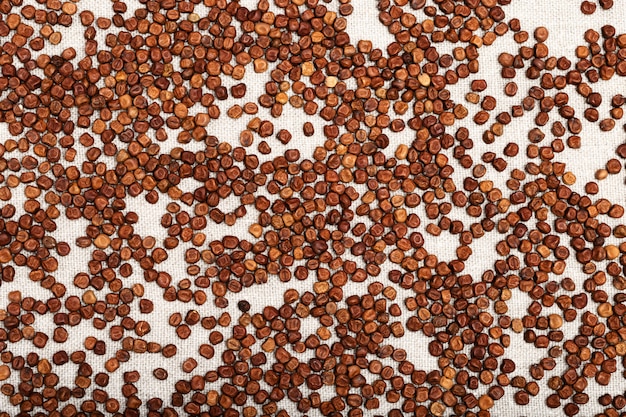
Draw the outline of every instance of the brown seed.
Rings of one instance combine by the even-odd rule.
[[[258,224],[254,224],[249,227],[249,231],[254,237],[258,238],[262,235],[263,231],[263,227]]]
[[[586,15],[592,14],[595,12],[596,8],[596,4],[590,1],[586,0],[581,3],[581,4],[580,8],[583,14],[588,14]]]
[[[513,82],[506,83],[504,91],[507,96],[514,96],[517,94],[518,88],[517,84]]]
[[[534,32],[534,36],[538,43],[539,42],[544,42],[548,39],[549,34],[548,30],[544,27],[537,27]]]
[[[89,290],[84,293],[83,294],[82,298],[84,303],[89,304],[95,304],[97,300],[97,299],[93,291],[91,290]]]
[[[99,234],[94,240],[94,244],[97,248],[102,249],[106,248],[110,245],[111,241],[111,239],[107,236],[103,234]]]
[[[11,374],[11,372],[10,368],[6,365],[0,365],[0,380],[4,380],[8,379]]]
[[[565,172],[567,173],[563,174],[563,182],[567,185],[572,185],[576,182],[576,178],[574,174],[570,172]]]
[[[487,395],[483,395],[479,398],[478,402],[478,406],[479,406],[481,410],[487,410],[493,407],[494,403],[493,399],[489,396]]]

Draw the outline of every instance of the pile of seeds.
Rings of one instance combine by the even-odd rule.
[[[511,0],[379,0],[356,5],[349,0],[128,0],[95,5],[71,0],[5,0],[0,2],[0,123],[7,131],[0,143],[0,416],[349,416],[491,416],[500,401],[558,409],[556,415],[618,417],[626,405],[620,381],[626,361],[626,229],[623,205],[603,197],[603,184],[621,173],[626,144],[619,141],[625,96],[602,96],[599,85],[626,77],[626,36],[608,25],[583,32],[568,56],[552,56],[546,27],[528,28],[505,14]],[[576,166],[566,165],[565,152],[587,158],[581,147],[610,131],[615,149],[586,184],[577,183]],[[351,17],[356,7],[378,7],[378,22],[369,22],[394,40],[379,49],[372,40],[350,38],[349,26],[365,24]],[[496,55],[503,91],[496,91],[480,74],[482,52],[497,45],[498,38],[512,38],[519,46]],[[612,0],[582,1],[581,16],[614,6]],[[526,120],[525,130],[505,139],[516,119]],[[529,366],[516,362],[522,351],[534,358]],[[488,245],[489,258],[475,254],[478,245]],[[510,309],[513,302],[527,306],[522,313]],[[440,251],[455,242],[451,258]]]

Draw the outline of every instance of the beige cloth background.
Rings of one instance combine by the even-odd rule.
[[[186,377],[179,365],[189,356],[199,358],[197,347],[208,340],[208,333],[196,325],[189,340],[180,341],[167,321],[171,313],[197,308],[203,317],[222,313],[209,302],[203,306],[163,302],[161,290],[144,282],[140,268],[135,264],[135,273],[125,281],[129,286],[134,282],[145,284],[147,297],[155,301],[156,311],[145,317],[139,313],[135,300],[131,316],[137,320],[149,320],[153,330],[145,339],[178,344],[179,352],[175,358],[166,360],[159,355],[136,355],[111,377],[107,392],[120,400],[123,372],[137,369],[141,374],[138,396],[145,401],[154,396],[163,398],[167,406],[175,381]],[[584,42],[583,35],[589,27],[599,31],[603,24],[612,24],[620,34],[626,32],[626,8],[619,2],[609,11],[598,10],[593,16],[582,16],[578,0],[516,0],[504,8],[507,20],[518,17],[524,29],[532,34],[535,27],[544,26],[551,32],[547,43],[551,56],[565,56],[575,61],[574,48]],[[506,81],[500,78],[497,58],[500,52],[516,53],[517,47],[510,32],[491,46],[480,48],[480,72],[450,88],[452,99],[467,106],[471,116],[459,123],[469,128],[476,145],[471,154],[476,162],[487,149],[501,152],[506,143],[514,141],[520,144],[520,155],[509,163],[509,168],[523,168],[526,132],[533,126],[534,113],[530,113],[507,126],[504,136],[491,145],[484,145],[480,139],[483,127],[473,125],[470,118],[478,108],[464,101],[470,80],[484,78],[490,86],[482,95],[489,94],[497,98],[498,106],[494,115],[518,102],[535,82],[524,79],[523,71],[518,71],[519,94],[514,98],[505,97],[502,92]],[[614,157],[614,149],[625,140],[621,122],[611,133],[601,133],[596,125],[584,121],[583,146],[578,150],[567,150],[558,156],[578,178],[575,190],[583,191],[584,185],[608,159]],[[71,284],[75,274],[85,270],[91,251],[73,246],[77,237],[84,235],[85,220],[70,221],[59,220],[55,237],[72,245],[73,249],[69,257],[61,258],[56,278],[68,287],[68,295],[80,295],[80,291]],[[378,20],[375,0],[353,0],[354,12],[348,19],[348,31],[354,44],[360,39],[370,39],[383,50],[393,39]],[[562,416],[562,409],[550,410],[545,405],[545,397],[553,392],[545,386],[549,377],[563,370],[563,363],[539,382],[543,390],[525,407],[518,407],[513,400],[514,388],[508,388],[504,397],[496,403],[491,415],[511,417]],[[273,283],[250,288],[238,294],[228,295],[230,306],[225,310],[238,317],[237,300],[246,299],[252,303],[251,312],[259,311],[267,304],[281,306],[283,292],[291,286],[303,291],[310,288],[310,282]],[[128,209],[137,212],[140,219],[135,231],[142,235],[154,235],[158,241],[167,235],[159,223],[168,201],[163,196],[155,206],[148,205],[141,197],[127,200]],[[478,276],[493,265],[495,244],[502,238],[494,232],[472,244],[474,254],[467,263],[467,271]],[[70,330],[68,344],[58,345],[51,340],[39,355],[50,357],[58,350],[79,350],[88,335],[107,341],[109,330],[97,331],[87,321]],[[403,339],[393,341],[394,345],[405,348],[416,366],[428,370],[437,368],[436,360],[427,353],[428,338],[407,332]],[[524,375],[530,364],[538,362],[547,353],[525,343],[521,335],[511,333],[512,343],[506,354],[518,364],[516,373]],[[626,387],[620,362],[609,387],[600,387],[590,380],[588,391],[590,403],[581,407],[580,416],[590,416],[603,411],[596,398],[605,393],[621,394]],[[26,295],[46,300],[50,295],[36,284],[29,281],[25,270],[19,269],[15,281],[0,285],[0,308],[7,304],[7,292],[19,290]],[[208,128],[211,135],[238,145],[238,136],[250,117],[233,121],[224,116],[221,120],[211,123]],[[316,126],[316,134],[309,138],[297,134],[287,147],[300,149],[303,158],[310,158],[315,147],[323,144],[322,124],[318,118],[308,119]],[[249,214],[232,228],[222,225],[207,228],[210,240],[226,235],[250,238],[247,230],[258,214],[249,208]],[[623,173],[602,181],[600,194],[615,203],[626,204]],[[426,247],[443,259],[452,259],[458,238],[444,234],[437,238],[427,237]],[[75,47],[81,57],[82,27],[76,17],[74,26],[60,30],[64,35],[61,44],[46,50],[50,55],[70,46]],[[181,244],[160,267],[169,272],[175,281],[185,278],[184,250],[189,246]],[[616,77],[609,81],[592,86],[606,96],[599,113],[608,115],[611,95],[626,92],[626,80]],[[283,116],[275,122],[275,132],[281,128],[300,133],[306,116],[299,110],[286,107]],[[248,87],[247,97],[236,102],[253,101],[263,90],[268,74],[255,74],[249,70],[244,81]],[[80,11],[90,9],[97,16],[112,17],[112,1],[83,1],[77,4]],[[509,304],[509,316],[523,317],[530,302],[526,295],[516,292]],[[88,351],[87,356],[95,374],[104,371],[103,363],[120,347],[108,341],[107,356],[99,357]],[[61,385],[73,386],[77,366],[71,363],[60,368]],[[215,357],[208,361],[200,359],[194,375],[219,367],[221,350],[217,349]],[[412,132],[408,130],[391,136],[390,153],[401,143],[412,143]],[[53,328],[52,314],[37,317],[34,327],[51,335]],[[504,192],[507,176],[490,169],[486,175]],[[25,355],[33,349],[30,343],[23,341],[9,347],[16,354]],[[388,404],[381,398],[382,408],[373,412],[365,412],[366,416],[383,415],[402,404]],[[573,107],[581,114],[585,107],[584,100],[568,87]],[[585,278],[575,264],[565,272],[581,286]],[[158,381],[151,375],[155,367],[165,367],[170,375],[167,381]],[[312,319],[304,319],[302,334],[315,332],[319,324]],[[363,285],[348,284],[345,294],[363,294],[366,290]],[[10,406],[6,397],[0,396],[0,409],[16,415],[18,409]],[[470,172],[456,166],[455,181],[458,186]],[[278,404],[294,416],[299,415],[293,403],[285,400]],[[269,160],[285,148],[272,141],[273,153],[259,158]],[[565,325],[566,336],[576,334],[579,322]],[[173,134],[172,139],[162,144],[162,153],[178,145]],[[23,194],[16,190],[13,204],[22,211]],[[378,280],[387,284],[386,274],[392,266],[386,264]],[[238,201],[228,199],[220,204],[225,212]],[[0,141],[11,136],[4,125],[0,125]],[[330,399],[335,393],[325,387],[321,392],[323,399]],[[185,179],[180,188],[192,190],[196,185]],[[71,402],[77,405],[91,397],[92,384],[83,400]],[[453,211],[455,217],[465,221],[464,211]],[[97,40],[103,45],[105,32],[99,30]],[[18,384],[18,372],[6,382]],[[441,51],[451,51],[454,45],[443,44]],[[221,103],[223,112],[236,101]],[[241,4],[253,7],[254,1],[242,0]],[[399,290],[399,301],[410,294]],[[190,149],[200,149],[200,144],[185,145]],[[24,4],[38,5],[34,0],[25,0]],[[423,206],[416,209],[423,220]],[[202,16],[203,6],[198,6],[196,12]],[[130,14],[135,2],[128,1]],[[476,396],[487,389],[482,386]],[[406,310],[403,321],[411,314]],[[614,289],[606,288],[611,296]],[[315,409],[309,416],[317,416]]]

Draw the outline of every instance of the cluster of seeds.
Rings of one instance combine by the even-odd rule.
[[[349,0],[133,0],[93,6],[80,1],[0,1],[0,121],[8,133],[0,142],[0,416],[297,416],[487,416],[505,395],[522,407],[537,397],[566,416],[580,415],[584,406],[600,417],[617,417],[626,406],[624,392],[614,388],[626,363],[626,229],[623,206],[602,196],[603,181],[621,173],[626,144],[618,142],[590,181],[581,186],[562,154],[579,151],[598,132],[617,132],[626,99],[623,95],[601,96],[599,85],[626,76],[626,36],[609,25],[586,31],[568,57],[550,55],[547,28],[524,29],[518,19],[504,16],[510,0],[384,0],[356,5]],[[394,39],[382,49],[368,39],[350,39],[349,28],[355,7],[378,7],[379,25]],[[502,37],[514,39],[518,48],[500,53],[496,61],[505,87],[497,94],[480,75],[482,53]],[[529,367],[519,366],[511,352],[523,349],[540,355]],[[531,121],[524,132],[505,144],[509,127],[519,118]],[[427,342],[423,352],[406,351],[406,340]],[[475,247],[489,241],[489,259],[479,259]],[[441,255],[439,246],[457,242],[451,259]],[[580,5],[583,15],[595,12],[595,0]],[[606,389],[600,397],[588,394],[590,383]],[[509,310],[513,302],[527,305],[522,315]],[[254,295],[269,287],[273,300]],[[600,7],[610,10],[614,1],[597,0]],[[67,267],[78,264],[78,269],[68,280]],[[82,40],[66,35],[79,27]]]
[[[580,9],[583,14],[588,15],[592,14],[596,11],[598,4],[602,10],[608,10],[612,8],[614,4],[614,0],[595,0],[591,1],[589,0],[585,0],[580,4]]]

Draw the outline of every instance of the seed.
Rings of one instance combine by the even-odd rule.
[[[610,260],[616,259],[620,254],[619,248],[617,246],[613,245],[608,245],[605,247],[607,258]]]
[[[513,82],[506,83],[504,91],[506,95],[511,97],[516,95],[518,90],[518,88],[517,84]]]
[[[263,227],[258,224],[254,224],[249,227],[249,231],[254,237],[258,238],[262,235],[263,231]]]
[[[508,143],[504,149],[504,153],[506,156],[513,157],[517,155],[518,154],[519,148],[517,144],[513,143]]]
[[[530,401],[529,394],[524,391],[519,391],[514,394],[514,399],[517,405],[527,405]]]
[[[483,395],[479,398],[478,402],[478,406],[479,406],[481,410],[487,410],[493,407],[494,403],[493,399],[489,396],[487,395]]]
[[[48,38],[51,44],[56,45],[60,43],[62,38],[62,34],[59,32],[53,32]]]
[[[97,299],[93,291],[89,290],[85,292],[82,297],[84,303],[85,302],[87,304],[95,304],[97,300]]]
[[[111,241],[111,239],[107,236],[103,234],[99,234],[94,241],[94,245],[98,248],[102,249],[106,248],[110,245]]]
[[[613,309],[611,304],[609,303],[603,303],[598,306],[597,311],[599,316],[604,318],[609,317],[613,314]]]
[[[309,122],[305,122],[303,126],[303,132],[305,136],[309,137],[314,135],[315,131],[313,124]]]
[[[0,380],[4,380],[8,379],[11,374],[11,372],[10,368],[6,365],[0,365]]]
[[[250,303],[248,301],[242,300],[240,301],[239,301],[237,305],[240,311],[245,312],[249,311],[250,307]]]
[[[549,34],[548,30],[544,27],[537,27],[534,32],[534,36],[538,43],[539,42],[545,42],[547,39]]]
[[[580,8],[583,14],[588,14],[586,15],[592,14],[595,12],[596,8],[596,4],[590,1],[584,0],[581,4]]]
[[[620,162],[616,159],[610,159],[606,164],[606,171],[610,174],[616,174],[620,172],[622,168],[622,166]]]
[[[424,73],[421,73],[417,78],[419,83],[423,86],[426,87],[430,86],[431,82],[431,79],[429,75]]]
[[[560,315],[556,314],[551,314],[549,317],[550,328],[555,329],[559,329],[562,325],[563,321]]]
[[[572,185],[576,182],[576,178],[574,174],[570,172],[565,172],[567,173],[563,174],[563,182],[567,185]]]

